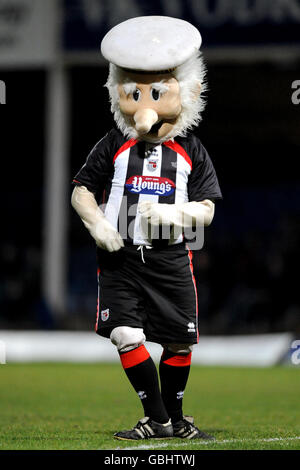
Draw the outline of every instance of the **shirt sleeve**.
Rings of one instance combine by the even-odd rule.
[[[194,201],[199,202],[208,199],[213,200],[222,199],[222,195],[215,169],[211,160],[206,150],[199,140],[197,139],[194,143],[192,150],[192,169],[188,183],[188,195],[189,201]]]
[[[112,153],[110,138],[110,133],[108,133],[99,141],[91,151],[88,156],[85,163],[73,179],[73,185],[84,185],[91,192],[96,193],[103,190],[111,174],[113,168],[111,155]]]

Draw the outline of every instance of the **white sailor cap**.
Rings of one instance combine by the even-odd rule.
[[[144,16],[130,19],[119,24],[110,30],[103,39],[101,45],[101,52],[105,59],[118,66],[127,69],[148,72],[153,72],[166,71],[173,69],[182,64],[198,51],[202,42],[201,36],[198,30],[192,25],[185,20],[164,16]]]

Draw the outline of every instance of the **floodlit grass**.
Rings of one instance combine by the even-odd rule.
[[[124,372],[119,364],[7,364],[0,367],[0,449],[21,450],[39,449],[43,450],[116,449],[144,447],[157,450],[236,449],[300,449],[300,404],[299,400],[300,380],[300,370],[295,368],[230,368],[193,366],[184,401],[184,412],[194,416],[197,425],[203,430],[214,435],[217,439],[215,443],[180,440],[117,441],[111,436],[118,430],[131,428],[142,416],[142,409],[137,396],[131,389]]]

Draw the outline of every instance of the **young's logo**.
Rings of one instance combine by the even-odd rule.
[[[109,309],[104,309],[106,310],[102,310],[101,313],[101,317],[102,321],[107,321],[109,317]]]
[[[175,183],[171,180],[167,178],[146,176],[140,176],[136,175],[129,178],[126,182],[126,187],[131,193],[144,194],[163,196],[169,196],[174,192],[175,188]]]

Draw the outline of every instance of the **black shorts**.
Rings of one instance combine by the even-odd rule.
[[[198,311],[196,286],[193,271],[191,253],[183,243],[160,249],[154,248],[141,250],[136,246],[126,246],[118,252],[111,253],[98,249],[98,302],[96,326],[96,331],[100,336],[109,337],[111,332],[115,327],[124,326],[143,328],[147,340],[161,344],[166,343],[179,343],[192,344],[198,342]]]

